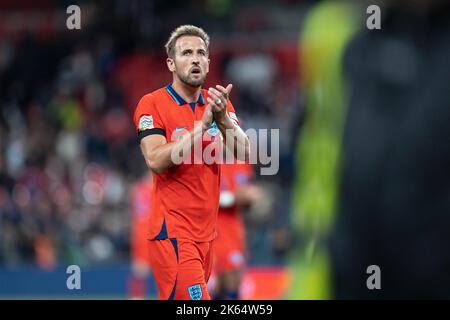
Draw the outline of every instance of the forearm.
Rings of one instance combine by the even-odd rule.
[[[250,145],[249,140],[247,136],[241,128],[233,123],[229,116],[225,116],[223,120],[216,122],[218,127],[222,134],[226,147],[231,151],[233,151],[233,154],[236,159],[244,161],[248,161],[250,156]]]
[[[181,163],[179,161],[190,154],[190,151],[196,142],[200,141],[206,129],[204,126],[198,125],[191,131],[183,136],[181,140],[167,143],[154,148],[151,152],[144,154],[148,167],[159,175],[161,173],[174,165]]]
[[[250,206],[261,197],[260,190],[256,185],[252,184],[242,184],[233,192],[229,190],[221,191],[220,196],[220,200],[219,204],[221,208],[226,208],[230,207],[234,205],[241,206]]]

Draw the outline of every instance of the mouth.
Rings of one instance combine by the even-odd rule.
[[[201,69],[198,67],[194,67],[191,69],[191,73],[194,74],[199,74],[197,75],[201,74]]]

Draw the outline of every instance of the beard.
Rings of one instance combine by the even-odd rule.
[[[205,81],[206,75],[202,74],[200,76],[198,79],[194,79],[190,78],[190,72],[185,73],[187,74],[177,74],[179,78],[184,84],[194,87],[198,87],[202,85]]]

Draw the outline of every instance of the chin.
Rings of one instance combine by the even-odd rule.
[[[204,83],[204,79],[200,80],[190,80],[186,82],[189,85],[195,87],[199,87]]]

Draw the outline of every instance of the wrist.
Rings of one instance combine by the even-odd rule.
[[[201,132],[203,133],[205,132],[210,128],[211,124],[207,124],[203,122],[202,123],[201,128]]]
[[[217,125],[223,125],[227,123],[228,117],[227,113],[223,113],[225,114],[216,114],[214,115],[214,119]]]

